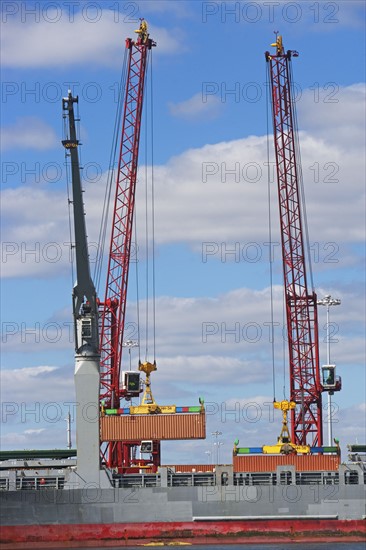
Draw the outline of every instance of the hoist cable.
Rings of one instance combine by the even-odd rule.
[[[146,279],[145,284],[146,282],[146,302],[145,311],[146,317],[145,322],[146,324],[145,329],[146,333],[145,350],[145,362],[148,358],[149,338],[149,236],[148,225],[149,221],[148,216],[148,169],[147,146],[147,122],[145,128],[145,239],[146,261],[146,265],[145,267],[146,271],[145,275]]]
[[[97,255],[94,273],[94,279],[98,295],[102,271],[109,216],[109,210],[111,202],[111,196],[115,175],[116,160],[119,141],[120,131],[122,120],[123,101],[126,85],[127,63],[127,50],[125,50],[121,74],[118,91],[117,107],[115,117],[113,135],[108,168],[107,181],[103,205],[101,222],[98,240]]]
[[[122,118],[122,111],[123,103],[122,99],[125,86],[125,75],[126,69],[125,67],[126,61],[124,59],[124,62],[120,81],[119,94],[114,125],[112,144],[108,168],[107,183],[105,191],[100,229],[98,241],[97,260],[95,267],[95,279],[97,288],[99,288],[101,277],[105,247],[107,232],[112,190],[115,179],[115,165],[117,153],[119,131],[121,126]]]
[[[141,361],[141,353],[140,330],[140,309],[139,288],[139,272],[138,267],[139,263],[138,254],[138,249],[137,242],[138,244],[137,231],[137,225],[136,220],[137,216],[136,211],[136,205],[135,205],[133,225],[134,225],[135,250],[136,252],[135,270],[136,284],[136,314],[137,330],[137,334],[138,352],[139,364]]]
[[[155,199],[154,170],[154,113],[153,90],[153,79],[152,58],[151,54],[150,73],[150,88],[151,98],[150,102],[151,106],[151,191],[152,197],[151,201],[152,219],[152,285],[153,329],[153,350],[154,362],[156,358],[156,290],[155,267]]]
[[[287,333],[286,328],[287,327],[286,320],[286,306],[285,295],[283,296],[282,309],[282,336],[283,334],[282,340],[283,344],[282,348],[283,362],[283,399],[286,400],[286,379],[287,381],[286,374],[286,347],[285,334]],[[289,335],[286,336],[289,337]]]
[[[145,283],[146,287],[145,306],[145,361],[148,360],[150,341],[150,323],[152,323],[153,343],[153,353],[155,362],[155,266],[154,231],[154,192],[153,169],[153,151],[151,154],[151,162],[152,166],[151,171],[151,190],[149,186],[149,173],[148,169],[149,163],[149,138],[148,125],[149,121],[147,117],[144,125],[145,133],[145,164],[144,168],[145,190],[145,259],[146,263],[145,270]],[[146,105],[151,111],[151,124],[153,124],[152,107],[152,76],[149,85],[150,84],[151,91],[150,98],[147,97],[146,86],[144,88],[144,99],[150,99],[150,105]],[[152,75],[152,55],[149,51],[146,64],[146,75],[148,75],[150,70],[150,75]],[[149,206],[150,202],[149,191],[151,191],[151,218],[150,217]],[[152,302],[152,314],[150,308],[150,299]],[[153,128],[151,128],[151,139],[153,135]],[[150,234],[150,223],[152,229]],[[151,143],[151,151],[153,149]],[[150,298],[150,291],[152,295]]]
[[[269,64],[266,63],[266,117],[267,153],[267,189],[268,211],[268,221],[269,245],[269,262],[270,284],[270,311],[271,323],[270,334],[271,342],[272,364],[273,394],[275,402],[275,397],[276,391],[275,364],[275,354],[274,331],[274,318],[273,295],[273,268],[272,245],[272,231],[271,208],[271,197],[270,174],[270,164],[269,159],[270,155],[269,150],[269,96],[268,91],[270,83],[269,78]]]
[[[294,143],[297,162],[296,167],[298,179],[299,195],[299,199],[301,203],[301,218],[303,225],[305,234],[304,251],[306,255],[306,262],[308,266],[311,287],[314,292],[314,286],[310,250],[309,230],[308,226],[305,196],[303,177],[302,169],[301,154],[299,140],[297,113],[295,106],[295,91],[293,81],[292,65],[290,61],[288,64],[290,76],[291,96],[291,107],[293,122]]]

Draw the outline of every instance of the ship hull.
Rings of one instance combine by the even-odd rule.
[[[177,541],[189,544],[250,544],[264,542],[313,542],[317,541],[328,542],[361,542],[366,540],[365,520],[299,520],[283,519],[281,520],[210,521],[196,522],[165,522],[82,524],[68,524],[8,526],[2,528],[1,541],[2,550],[24,548],[24,543],[28,548],[52,548],[95,547],[96,541],[98,546],[131,545],[145,544],[149,542],[158,542],[170,545]]]
[[[269,540],[279,536],[290,539],[311,540],[321,537],[330,540],[365,540],[365,485],[345,486],[337,485],[321,486],[317,485],[299,486],[241,486],[227,485],[223,486],[191,487],[136,487],[109,489],[84,488],[67,490],[5,491],[2,495],[2,543],[10,545],[25,543],[55,543],[96,541],[132,543],[141,540],[174,540],[204,542],[212,538],[218,542],[260,537]]]
[[[328,542],[361,542],[366,539],[365,520],[315,520],[311,519],[293,520],[285,518],[281,520],[204,521],[200,522],[163,522],[83,524],[23,525],[3,527],[1,538],[3,550],[23,548],[26,543],[28,548],[39,548],[95,547],[96,541],[99,547],[144,544],[151,542],[172,543],[177,541],[189,544],[208,544],[237,543],[235,544],[270,542]]]

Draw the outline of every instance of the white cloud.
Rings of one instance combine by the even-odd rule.
[[[94,67],[105,66],[120,66],[123,58],[124,40],[126,36],[135,37],[134,31],[138,26],[138,22],[126,23],[123,16],[117,17],[115,12],[108,9],[102,10],[99,4],[98,10],[85,8],[74,14],[66,9],[57,8],[57,10],[47,9],[47,16],[40,17],[38,21],[28,18],[25,22],[15,18],[9,18],[2,26],[2,35],[1,44],[3,56],[2,61],[4,67],[17,67],[28,68],[37,67],[44,68],[58,66],[58,67],[91,63]],[[180,49],[180,32],[151,26],[149,35],[158,43],[160,52],[172,53]]]
[[[1,132],[0,141],[2,150],[16,149],[43,150],[51,149],[58,144],[58,140],[55,131],[43,121],[37,117],[33,116],[29,116],[27,117],[17,118],[16,122],[12,125],[1,128]]]
[[[299,121],[301,119],[301,127],[316,138],[323,140],[323,147],[330,143],[343,154],[352,156],[353,148],[357,155],[361,150],[365,151],[365,129],[363,124],[366,112],[366,90],[365,83],[359,83],[344,87],[334,82],[330,82],[322,87],[313,87],[313,90],[305,90],[298,106]],[[363,166],[365,161],[365,153],[360,160]]]
[[[343,445],[348,444],[364,443],[366,436],[366,425],[365,414],[366,402],[356,403],[352,406],[340,408],[336,402],[334,416],[334,427],[333,432],[335,433],[335,437],[338,437]]]
[[[217,387],[221,388],[223,398],[232,393],[232,388],[240,385],[243,389],[243,396],[248,395],[248,389],[259,385],[268,389],[272,386],[272,352],[270,324],[270,289],[256,290],[241,288],[215,297],[183,298],[165,296],[156,298],[156,354],[158,370],[152,381],[154,393],[165,402],[171,399],[196,399],[198,392],[212,397],[217,395]],[[347,307],[341,306],[331,311],[332,333],[332,357],[339,366],[338,373],[342,375],[344,387],[349,388],[355,377],[363,374],[357,366],[364,363],[363,337],[354,330],[363,325],[362,308],[357,294],[337,292]],[[25,387],[30,388],[33,400],[53,400],[68,399],[73,394],[72,367],[39,366],[31,368],[15,369],[4,369],[2,373],[2,386],[8,400],[19,400]],[[34,330],[35,323],[22,326],[18,323],[15,335],[2,333],[3,353],[31,354],[45,352],[56,359],[55,352],[65,350],[72,364],[73,349],[71,313],[66,325],[62,315],[53,315],[51,324],[38,318],[39,332]],[[277,382],[282,384],[284,374],[282,301],[283,292],[281,286],[275,286],[273,290],[274,321],[275,369]],[[324,312],[319,311],[319,333],[321,362],[325,362],[326,353]],[[141,323],[140,328],[141,350],[144,354],[146,341],[144,320],[145,302],[141,299],[140,308]],[[135,327],[136,304],[128,303],[127,326]],[[138,350],[133,348],[131,352],[131,362],[134,369],[138,362]],[[152,340],[150,331],[149,349],[151,354]],[[123,360],[125,366],[129,359],[125,353]],[[353,312],[352,323],[349,319],[349,311]],[[136,339],[136,330],[131,339]],[[7,328],[4,320],[3,331]]]
[[[212,96],[208,96],[204,102],[202,93],[198,93],[184,101],[176,103],[169,103],[169,109],[171,114],[178,117],[197,120],[216,118],[219,114],[221,104],[219,98]]]
[[[267,138],[263,136],[251,136],[243,139],[209,145],[186,151],[154,169],[155,193],[155,239],[157,245],[184,242],[200,253],[205,242],[220,247],[242,242],[264,243],[268,241],[267,156]],[[328,255],[332,252],[331,243],[338,249],[337,258],[345,252],[344,247],[351,243],[364,242],[364,197],[365,193],[364,176],[365,149],[359,136],[364,132],[362,117],[357,116],[358,109],[363,109],[363,96],[358,85],[342,90],[342,101],[338,104],[339,116],[328,115],[326,108],[317,112],[317,117],[304,120],[308,129],[300,133],[306,205],[309,226],[310,242],[328,246]],[[6,247],[2,276],[52,275],[70,267],[68,220],[66,194],[50,189],[33,188],[29,186],[5,190],[2,194],[3,222],[3,237]],[[86,220],[90,242],[97,243],[106,174],[96,183],[87,185],[84,197],[87,216]],[[279,243],[278,202],[274,178],[274,163],[270,170],[272,194],[272,208],[273,240]],[[145,204],[145,168],[141,165],[138,177],[137,204]],[[137,208],[138,234],[144,234],[144,208]],[[33,261],[32,256],[26,253],[27,249],[38,250],[38,261]],[[356,136],[350,145],[349,132]],[[353,262],[347,249],[347,263]]]
[[[157,221],[156,236],[159,242],[188,242],[195,245],[204,242],[231,243],[243,240],[247,242],[268,240],[268,217],[266,171],[266,137],[250,137],[245,139],[206,146],[200,149],[190,150],[170,160],[168,165],[155,168]],[[360,241],[364,239],[363,212],[362,156],[357,157],[357,151],[344,151],[302,132],[301,137],[303,167],[310,232],[310,238],[317,241]],[[277,199],[273,180],[272,185],[273,208],[277,209]],[[335,171],[335,181],[328,184],[325,178]],[[275,218],[274,230],[278,237],[278,224]],[[337,211],[337,224],[331,223]],[[318,170],[315,181],[314,168]]]
[[[54,372],[58,368],[53,366],[40,366],[36,367],[32,367],[16,369],[11,371],[11,373],[8,371],[1,371],[5,377],[4,383],[8,382],[6,376],[10,376],[13,381],[17,383],[22,380],[24,376],[30,379],[36,378],[36,377],[45,375],[46,374]]]
[[[28,429],[24,431],[24,434],[27,435],[32,435],[30,436],[38,435],[45,431],[45,428],[40,428],[36,429]]]
[[[61,401],[71,401],[74,397],[74,393],[72,369],[68,368],[61,368],[54,366],[36,366],[14,369],[8,369],[4,368],[0,371],[1,389],[3,405],[3,409],[9,414],[9,418],[13,417],[14,409],[10,404],[14,405],[18,414],[25,402],[32,402],[39,405],[41,403],[55,403]]]
[[[18,426],[18,431],[8,431],[8,427],[2,423],[1,445],[3,450],[8,449],[12,450],[21,449],[44,449],[65,448],[66,442],[66,424],[63,420],[56,425],[54,424],[41,428],[27,429],[22,431],[20,426]]]

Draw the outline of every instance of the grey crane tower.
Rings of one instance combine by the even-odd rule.
[[[73,97],[70,90],[68,96],[62,100],[64,117],[68,117],[69,127],[69,137],[61,142],[69,154],[71,159],[72,189],[72,198],[74,218],[74,227],[76,274],[76,281],[73,288],[73,306],[75,346],[75,371],[74,375],[76,395],[76,431],[77,465],[73,478],[68,481],[74,486],[82,487],[91,484],[97,487],[105,486],[106,478],[106,473],[100,469],[99,405],[100,375],[100,360],[98,326],[98,308],[96,292],[90,273],[89,257],[81,182],[78,149],[79,144],[76,135],[74,104],[78,102],[78,97]]]

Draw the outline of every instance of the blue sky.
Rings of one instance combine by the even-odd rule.
[[[64,162],[61,101],[70,86],[79,97],[86,219],[90,243],[97,243],[116,106],[115,97],[124,59],[124,41],[138,26],[139,17],[147,18],[151,37],[157,42],[152,61],[153,108],[148,100],[144,114],[137,199],[138,235],[144,236],[145,165],[151,165],[150,145],[145,149],[145,134],[151,135],[151,115],[153,111],[156,269],[156,357],[158,370],[153,376],[153,393],[160,404],[196,405],[201,394],[206,399],[208,414],[208,441],[164,443],[163,462],[206,462],[212,447],[212,430],[222,431],[221,458],[229,463],[235,437],[245,446],[275,443],[281,420],[273,414],[272,346],[269,335],[270,310],[267,163],[266,69],[264,55],[279,30],[286,48],[300,51],[293,64],[314,283],[319,299],[328,293],[342,300],[341,306],[331,308],[331,356],[343,380],[343,391],[334,396],[334,434],[345,444],[365,441],[364,295],[365,187],[365,65],[364,2],[194,2],[180,1],[101,2],[2,2],[2,99],[1,103],[2,207],[2,446],[7,449],[66,446],[65,416],[74,401],[71,296],[72,287],[66,182]],[[283,352],[282,274],[276,185],[271,176],[274,159],[269,125],[274,294],[276,398],[288,397],[288,373]],[[144,238],[138,240],[142,319],[146,308]],[[135,338],[136,296],[134,265],[129,294],[129,337]],[[320,361],[326,363],[325,307],[319,309]],[[136,350],[132,350],[132,362],[137,363]]]

